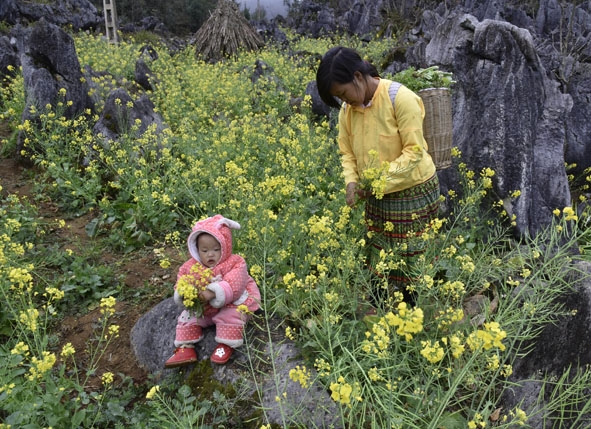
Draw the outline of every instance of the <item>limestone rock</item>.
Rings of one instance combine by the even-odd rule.
[[[111,92],[106,100],[105,105],[98,122],[94,125],[94,133],[100,134],[108,140],[116,140],[121,135],[129,130],[137,123],[140,123],[137,132],[140,136],[150,127],[155,124],[157,133],[161,132],[165,127],[162,117],[154,111],[154,105],[150,99],[145,95],[141,95],[137,100],[133,100],[129,94],[123,88],[118,88]]]
[[[146,90],[151,90],[154,83],[156,83],[156,78],[154,74],[146,63],[143,58],[139,58],[136,62],[134,74],[134,79],[140,86]]]
[[[5,76],[13,76],[16,72],[16,70],[20,64],[19,58],[15,49],[10,42],[9,38],[5,36],[0,36],[0,81]],[[13,72],[9,72],[9,66],[13,66],[14,70]]]
[[[285,427],[301,424],[303,415],[312,427],[329,427],[340,428],[337,409],[328,392],[316,385],[306,389],[289,379],[289,371],[297,365],[305,365],[298,357],[298,351],[295,344],[279,333],[285,330],[281,325],[281,321],[272,319],[265,323],[262,315],[256,314],[247,326],[244,345],[236,350],[228,363],[222,366],[213,364],[213,378],[222,383],[246,386],[252,396],[257,390],[261,394],[260,405],[265,408],[265,414],[269,422]],[[138,364],[156,376],[164,377],[179,369],[164,369],[163,365],[173,352],[176,321],[180,311],[171,297],[158,304],[138,320],[131,332],[131,342]],[[200,361],[207,360],[215,347],[215,327],[204,329],[204,339],[197,344],[196,350]],[[185,368],[190,372],[195,366]],[[275,398],[282,398],[280,404]]]
[[[330,116],[331,110],[322,100],[319,95],[317,86],[316,81],[312,81],[308,83],[306,89],[305,94],[311,96],[312,106],[312,112],[317,115],[322,116]]]
[[[93,110],[94,106],[88,94],[88,87],[82,78],[82,74],[73,39],[62,29],[42,18],[35,26],[28,30],[20,32],[21,37],[18,43],[20,60],[24,79],[26,98],[26,107],[23,112],[22,121],[29,120],[35,123],[36,118],[30,111],[30,107],[34,105],[39,112],[48,104],[55,108],[60,101],[65,105],[63,115],[69,119],[83,114],[88,109]],[[28,163],[31,152],[42,152],[43,148],[25,148],[24,139],[22,133],[18,136],[17,147],[17,155],[23,162]],[[26,155],[21,155],[21,151],[25,151]]]
[[[60,26],[66,26],[71,25],[74,30],[83,30],[96,29],[103,22],[103,18],[98,12],[95,6],[88,0],[58,0],[50,2],[33,2],[21,0],[3,0],[0,3],[0,21],[4,21],[10,25],[21,24],[25,25],[43,19],[52,24]]]
[[[581,271],[581,278],[571,280],[574,287],[572,293],[564,297],[562,302],[567,310],[572,311],[572,315],[560,318],[556,323],[545,327],[537,339],[533,341],[531,351],[525,356],[516,361],[510,380],[515,383],[510,389],[506,389],[501,399],[504,409],[509,410],[518,406],[528,414],[528,426],[537,429],[551,428],[554,423],[544,413],[544,404],[550,394],[551,386],[547,386],[543,392],[543,377],[559,378],[571,367],[571,374],[575,374],[577,367],[582,369],[591,364],[591,338],[589,334],[591,327],[591,281],[588,276],[591,272],[591,262],[579,262],[578,267]],[[576,416],[561,416],[560,420],[562,427],[590,427],[591,423],[591,414]],[[569,418],[579,418],[576,426],[570,424]]]

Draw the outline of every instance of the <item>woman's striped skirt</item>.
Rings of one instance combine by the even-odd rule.
[[[366,200],[365,215],[368,232],[368,257],[367,262],[370,270],[380,277],[388,276],[388,283],[392,286],[402,287],[408,284],[412,273],[412,261],[424,252],[426,243],[420,238],[427,225],[438,216],[440,204],[439,198],[440,194],[438,178],[436,174],[423,183],[404,190],[387,194],[380,199],[371,196]],[[384,272],[384,262],[381,256],[382,251],[391,251],[404,262],[399,268],[390,269]]]

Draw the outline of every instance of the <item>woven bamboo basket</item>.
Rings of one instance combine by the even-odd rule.
[[[432,158],[438,170],[444,169],[451,166],[452,130],[452,119],[451,94],[449,88],[430,88],[417,91],[422,100],[425,108],[425,116],[423,124],[423,133],[428,145],[428,151]]]

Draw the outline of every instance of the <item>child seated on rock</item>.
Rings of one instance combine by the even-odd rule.
[[[175,301],[183,310],[177,322],[174,354],[165,363],[166,369],[186,365],[198,361],[195,346],[203,337],[202,329],[215,324],[217,345],[211,356],[211,361],[218,364],[226,364],[235,349],[243,344],[243,332],[245,324],[253,312],[259,309],[260,292],[254,280],[248,273],[246,262],[241,256],[232,253],[232,229],[240,229],[239,224],[218,214],[195,224],[188,238],[188,247],[191,258],[181,266],[178,273],[174,296]],[[192,303],[192,297],[199,301]]]

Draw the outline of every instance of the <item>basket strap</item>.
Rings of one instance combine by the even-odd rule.
[[[392,81],[388,90],[388,92],[392,105],[392,106],[395,111],[395,99],[398,91],[402,84],[398,82]]]

